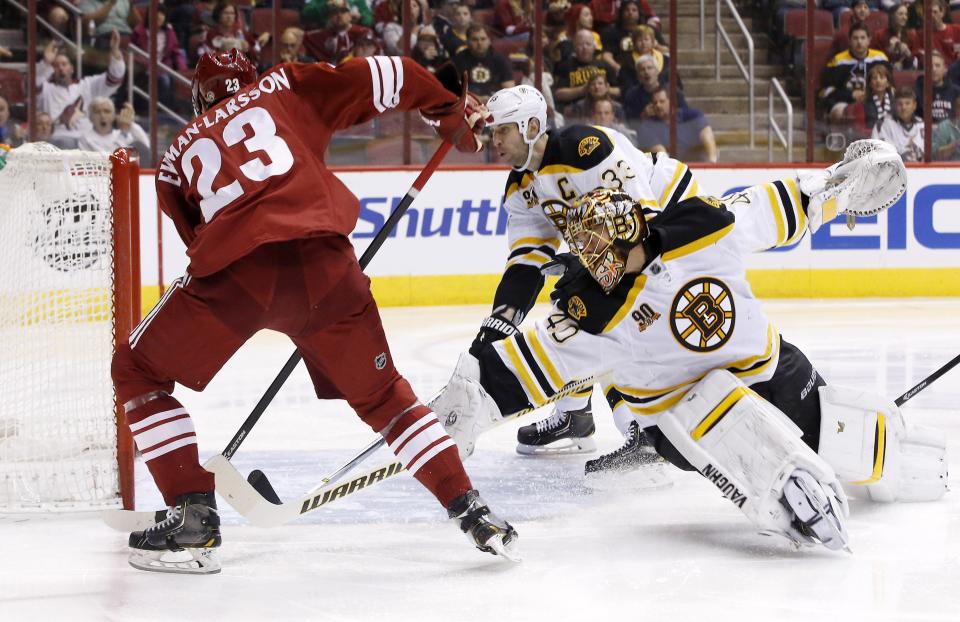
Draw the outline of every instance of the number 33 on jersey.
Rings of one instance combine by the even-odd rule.
[[[255,84],[237,87],[236,92],[194,119],[181,131],[158,164],[156,179],[158,201],[162,210],[173,220],[190,256],[189,273],[197,277],[212,274],[265,243],[322,235],[348,235],[354,228],[359,210],[358,199],[326,168],[323,157],[332,136],[336,130],[367,121],[383,111],[438,107],[457,99],[418,65],[407,59],[380,56],[347,61],[336,68],[323,64],[280,64],[258,78]]]

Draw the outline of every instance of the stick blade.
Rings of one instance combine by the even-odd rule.
[[[263,471],[255,469],[248,475],[247,480],[254,489],[266,500],[275,505],[282,505],[283,503],[279,496]]]

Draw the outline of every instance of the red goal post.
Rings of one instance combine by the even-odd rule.
[[[133,442],[114,394],[109,368],[114,350],[133,330],[140,318],[139,157],[134,150],[121,149],[111,154],[57,149],[45,143],[31,143],[11,151],[0,175],[0,341],[0,486],[0,512],[75,511],[134,506]]]

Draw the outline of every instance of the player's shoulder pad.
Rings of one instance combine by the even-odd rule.
[[[553,171],[561,171],[565,168],[576,172],[589,169],[598,165],[611,154],[614,148],[614,143],[604,131],[594,126],[577,124],[568,126],[550,135],[539,170],[541,174]]]
[[[509,174],[506,182],[503,199],[505,201],[513,194],[529,185],[531,178],[531,174],[525,171],[519,171],[512,169]]]
[[[712,197],[692,197],[667,208],[654,219],[649,221],[651,235],[658,235],[661,254],[664,260],[676,259],[715,243],[732,231],[735,221],[735,216],[723,203]]]

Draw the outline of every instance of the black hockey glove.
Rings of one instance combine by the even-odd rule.
[[[469,348],[469,353],[478,358],[482,349],[491,343],[504,339],[514,334],[517,330],[515,325],[498,313],[494,313],[483,320],[480,330]]]
[[[635,275],[627,275],[610,294],[606,294],[593,277],[572,253],[557,254],[556,259],[544,265],[541,270],[546,274],[557,274],[562,267],[564,271],[550,295],[551,300],[569,317],[577,322],[583,331],[593,334],[600,334],[626,301],[626,297],[635,279]]]

